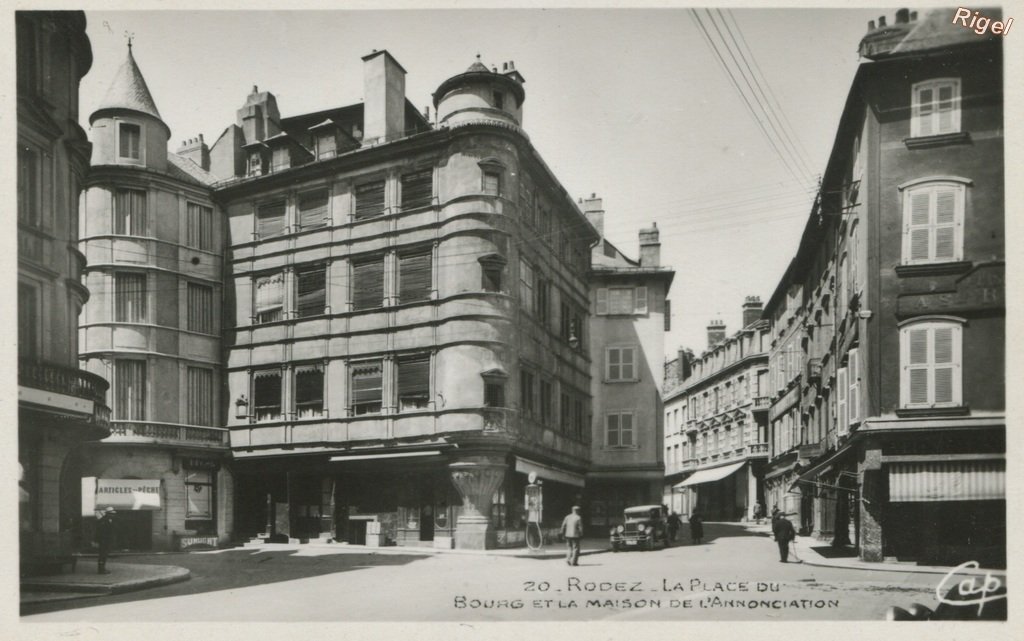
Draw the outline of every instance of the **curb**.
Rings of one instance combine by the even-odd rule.
[[[374,555],[378,554],[417,555],[454,555],[487,556],[497,558],[554,559],[565,559],[565,550],[552,551],[548,550],[540,553],[531,553],[527,551],[512,553],[508,552],[516,548],[501,550],[464,550],[437,548],[392,546],[380,547],[372,547],[356,545],[259,543],[229,549],[242,550],[265,550],[284,549],[291,550],[314,549],[335,550],[339,553],[358,553]],[[581,550],[580,556],[592,555],[610,552],[610,548],[599,549]]]
[[[191,572],[185,568],[173,566],[173,572],[163,576],[145,579],[139,579],[117,583],[108,584],[92,583],[65,583],[22,581],[20,587],[22,592],[67,592],[85,595],[103,595],[118,594],[183,582],[191,578]]]

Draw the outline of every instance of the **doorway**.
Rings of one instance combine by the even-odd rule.
[[[117,511],[113,521],[114,539],[113,548],[118,550],[147,551],[152,550],[152,511],[138,510]]]

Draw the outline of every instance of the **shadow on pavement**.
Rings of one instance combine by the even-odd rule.
[[[688,526],[684,524],[677,537],[676,541],[672,547],[687,546],[698,546],[710,543],[720,538],[749,537],[764,537],[768,534],[750,529],[746,524],[725,522],[705,522],[703,526],[704,534],[701,544],[693,544]]]
[[[842,547],[834,547],[829,544],[824,546],[815,546],[810,549],[826,559],[839,558],[857,558],[858,554],[856,548],[844,546]]]

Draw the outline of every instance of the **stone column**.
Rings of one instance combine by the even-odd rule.
[[[887,490],[881,460],[882,450],[875,444],[865,446],[860,465],[861,479],[859,515],[860,529],[859,542],[860,558],[865,561],[879,562],[884,560],[882,524],[884,505],[887,501]]]
[[[449,469],[452,481],[463,500],[463,510],[456,523],[455,542],[457,549],[490,549],[496,546],[496,536],[490,526],[489,517],[494,493],[500,487],[505,475],[506,465],[503,459],[496,457],[477,456],[464,459],[450,464]]]

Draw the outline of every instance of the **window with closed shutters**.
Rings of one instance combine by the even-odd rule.
[[[188,246],[194,248],[211,252],[214,248],[213,227],[213,215],[212,208],[189,202],[187,206],[187,216],[186,229]]]
[[[296,367],[294,372],[295,384],[295,409],[297,418],[302,419],[320,417],[324,415],[324,371],[322,365],[302,365]]]
[[[256,324],[278,321],[283,319],[284,285],[284,273],[269,274],[255,278],[255,295],[254,299],[255,319]]]
[[[191,282],[187,284],[187,329],[191,331],[209,334],[214,333],[214,304],[213,287]]]
[[[905,408],[922,408],[962,405],[961,340],[962,328],[958,321],[926,321],[912,323],[901,328],[900,340],[901,346],[901,405]]]
[[[428,206],[432,201],[433,184],[432,169],[424,170],[402,175],[401,182],[401,208],[405,210]]]
[[[213,370],[199,367],[187,367],[187,374],[186,407],[188,423],[192,425],[210,426],[215,424],[214,409],[214,399]]]
[[[551,381],[542,379],[540,382],[540,416],[542,421],[546,424],[550,423],[553,418],[553,387]]]
[[[296,310],[299,317],[315,316],[324,314],[326,309],[326,268],[323,264],[296,268]]]
[[[253,372],[253,403],[255,421],[266,421],[279,420],[282,416],[282,397],[281,370],[276,369]]]
[[[919,137],[955,133],[961,131],[960,88],[960,80],[955,78],[945,78],[916,83],[912,88],[912,104],[911,137]]]
[[[534,299],[534,271],[532,266],[524,260],[520,258],[519,265],[520,287],[520,304],[522,309],[529,313],[533,313]]]
[[[501,195],[501,191],[502,187],[501,182],[501,173],[497,171],[492,171],[488,170],[483,172],[482,177],[482,190],[484,194],[497,196]]]
[[[360,220],[367,219],[383,215],[385,206],[385,180],[379,180],[372,182],[364,183],[355,187],[355,201],[354,216],[355,220]]]
[[[371,260],[353,263],[352,268],[353,275],[352,284],[352,308],[356,311],[383,307],[384,287],[384,260],[382,256]]]
[[[838,434],[845,434],[848,430],[849,423],[848,402],[849,382],[847,368],[839,368],[837,371],[836,402],[837,424],[836,426]]]
[[[256,218],[257,227],[256,231],[259,239],[264,239],[274,237],[283,234],[285,231],[286,206],[284,201],[275,201],[261,204],[257,207]]]
[[[146,273],[126,272],[121,272],[114,275],[115,321],[120,322],[146,322],[148,317],[147,292],[147,277]]]
[[[301,230],[312,229],[327,226],[329,194],[327,188],[301,194],[298,199],[298,223]]]
[[[904,225],[903,262],[907,264],[957,261],[963,258],[963,227],[965,188],[963,184],[943,182],[921,184],[905,190],[904,198]]]
[[[351,369],[351,406],[353,415],[359,415],[380,413],[382,409],[382,364],[380,360],[352,364]]]
[[[430,356],[425,354],[399,358],[397,362],[398,404],[400,411],[428,408],[429,397],[429,372]]]
[[[429,300],[432,292],[431,282],[432,278],[432,252],[428,249],[415,253],[400,255],[398,260],[399,266],[399,303],[404,304]]]
[[[114,361],[114,397],[113,418],[119,420],[146,420],[147,378],[147,363],[142,360],[120,359]]]
[[[114,196],[114,218],[113,233],[118,235],[141,236],[146,234],[147,202],[146,192],[142,190],[126,189],[117,191]]]
[[[861,420],[860,410],[861,402],[861,387],[860,383],[861,377],[860,369],[859,350],[855,348],[848,351],[848,359],[847,374],[849,381],[849,393],[847,398],[848,410],[848,417],[849,425],[857,425]]]

